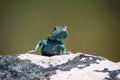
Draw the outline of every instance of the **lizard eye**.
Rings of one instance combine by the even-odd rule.
[[[53,29],[56,30],[57,30],[57,26]]]

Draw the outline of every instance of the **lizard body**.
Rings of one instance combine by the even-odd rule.
[[[66,49],[65,44],[61,41],[64,39],[66,39],[67,35],[67,26],[63,25],[59,25],[55,27],[50,34],[46,40],[40,40],[37,44],[35,48],[35,52],[36,51],[42,46],[41,51],[41,55],[48,56],[50,56],[59,55],[61,50],[62,50],[62,54],[66,54]]]

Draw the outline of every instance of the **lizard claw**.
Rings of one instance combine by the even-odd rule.
[[[36,52],[36,50],[31,50],[27,52],[27,54],[31,54]]]
[[[68,51],[67,54],[72,54],[72,52],[70,51]]]

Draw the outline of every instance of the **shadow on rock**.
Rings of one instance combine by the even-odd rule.
[[[116,70],[109,70],[108,68],[104,68],[104,70],[94,70],[97,72],[109,73],[108,74],[109,77],[106,77],[105,80],[116,80],[120,80],[120,79],[117,78],[119,77],[117,77],[120,73],[120,69]]]

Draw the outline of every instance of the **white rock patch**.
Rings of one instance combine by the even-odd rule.
[[[56,66],[56,65],[60,65],[66,63],[70,60],[72,60],[75,56],[80,55],[80,53],[78,54],[75,55],[75,54],[64,55],[58,56],[49,57],[43,56],[32,54],[22,54],[18,56],[20,59],[24,60],[27,59],[32,61],[30,62],[41,66],[45,68],[48,68],[50,64],[51,65]]]
[[[115,70],[120,69],[120,67],[111,61],[107,60],[104,60],[102,61],[98,64],[92,64],[88,67],[82,69],[76,68],[74,68],[69,71],[56,71],[56,74],[52,76],[51,75],[51,80],[92,80],[90,79],[95,80],[104,80],[106,76],[108,79],[109,77],[107,72],[104,73],[102,72],[96,72],[96,70],[100,71],[104,69],[104,68],[108,68],[110,70]],[[118,75],[117,77],[119,78],[120,76]],[[79,64],[78,67],[80,66]]]

